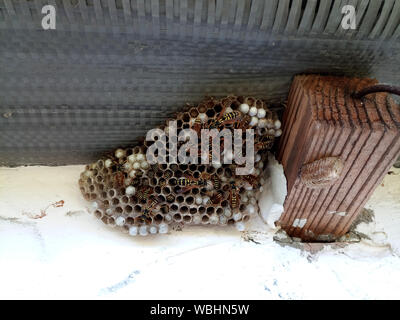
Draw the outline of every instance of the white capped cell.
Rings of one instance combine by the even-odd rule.
[[[134,236],[136,236],[138,233],[138,227],[136,226],[131,226],[129,229],[129,235]]]
[[[204,113],[200,113],[198,116],[202,123],[206,122],[208,120],[208,116]]]
[[[233,215],[233,217],[234,221],[238,221],[242,218],[242,214],[240,212]]]
[[[258,123],[258,118],[254,116],[251,118],[250,124],[249,122],[249,126],[256,126]]]
[[[221,167],[222,166],[221,163],[217,162],[216,163],[212,163],[212,166],[217,169]]]
[[[115,151],[115,155],[117,158],[121,158],[125,156],[125,151],[122,149],[118,149]]]
[[[224,211],[224,215],[227,217],[231,217],[232,213],[230,209],[229,208],[225,208]]]
[[[222,224],[226,224],[227,222],[227,218],[223,215],[222,214],[219,218],[219,223]]]
[[[203,199],[200,195],[196,195],[195,199],[195,203],[198,205],[202,204],[203,203]]]
[[[261,128],[265,128],[267,125],[267,120],[263,118],[259,120],[258,123],[258,127]]]
[[[156,234],[157,232],[157,227],[155,226],[150,226],[149,231],[151,234]]]
[[[219,222],[219,218],[218,215],[214,214],[212,214],[209,219],[210,224],[217,224]]]
[[[139,233],[141,236],[145,236],[148,235],[147,226],[143,225],[144,226],[140,226],[139,229]]]
[[[148,169],[149,167],[149,165],[147,161],[142,161],[140,164],[141,168],[144,169]]]
[[[125,194],[129,196],[134,195],[136,192],[136,188],[133,186],[128,186],[125,190]]]
[[[130,162],[126,162],[124,165],[124,169],[127,171],[128,171],[132,168],[132,164]]]
[[[140,169],[140,162],[135,162],[132,167],[134,167],[132,168],[136,170]]]
[[[236,221],[235,226],[238,231],[243,231],[245,230],[245,226],[243,222],[239,221],[241,222],[237,222]]]
[[[206,204],[210,201],[210,197],[206,196],[204,197],[203,198],[203,205],[208,205]]]
[[[245,104],[241,104],[239,107],[239,110],[243,113],[247,114],[248,113],[250,108],[249,105],[244,103]]]
[[[225,155],[224,153],[224,158],[222,159],[226,159],[225,158],[230,161],[234,159],[233,158],[234,156],[232,151],[227,151]]]
[[[125,223],[125,218],[121,216],[117,217],[115,220],[115,224],[118,226],[123,226]]]
[[[87,172],[86,170],[84,174],[88,177],[94,176],[93,175],[93,171],[87,170]]]
[[[137,170],[134,170],[134,169],[130,171],[129,174],[130,179],[131,178],[135,178],[137,173]]]
[[[247,204],[246,210],[249,214],[253,214],[255,213],[255,209],[254,205],[250,204],[248,206]],[[248,200],[251,202],[252,200],[253,199]]]
[[[274,123],[272,119],[266,119],[267,123],[266,126],[269,130],[270,129],[274,127]]]
[[[249,111],[249,115],[252,116],[256,116],[258,111],[256,107],[254,107],[254,106],[250,108]]]
[[[110,159],[106,159],[104,163],[105,167],[107,168],[111,167],[112,163],[112,160]]]
[[[93,211],[94,210],[98,209],[98,203],[96,201],[92,201],[94,202],[91,202],[90,207]]]
[[[201,216],[197,214],[196,214],[193,216],[193,220],[192,220],[194,224],[200,224],[201,222]]]
[[[131,154],[128,158],[127,157],[128,161],[132,163],[136,161],[136,155],[135,154]]]
[[[266,116],[266,112],[263,108],[259,108],[261,109],[258,109],[257,113],[257,117],[260,118],[260,119],[265,117]]]
[[[247,193],[246,194],[249,198],[254,197],[254,191],[250,190],[245,192]]]
[[[168,225],[164,223],[161,223],[159,226],[159,232],[160,234],[164,234],[168,232]]]

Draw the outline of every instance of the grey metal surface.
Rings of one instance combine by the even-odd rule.
[[[224,96],[229,94],[252,95],[277,103],[285,100],[293,74],[313,72],[375,77],[382,82],[400,84],[400,1],[388,0],[252,0],[209,0],[101,0],[54,0],[50,1],[0,0],[0,165],[85,163],[116,147],[130,145],[150,128],[160,124],[169,113],[180,109],[187,103],[198,103],[205,95]],[[57,12],[56,30],[43,30],[41,26],[41,8],[46,3],[55,4]],[[356,6],[357,30],[344,30],[341,26],[341,9],[346,3]]]

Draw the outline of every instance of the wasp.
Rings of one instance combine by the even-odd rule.
[[[115,171],[113,178],[114,176],[114,182],[118,187],[122,187],[124,184],[125,178],[125,174],[121,171],[117,171],[116,173]]]
[[[143,171],[141,170],[137,170],[136,172],[136,176],[139,177],[143,176]]]
[[[164,177],[166,179],[168,179],[172,177],[172,172],[168,170],[168,171],[165,172]]]
[[[234,120],[240,117],[243,114],[239,111],[231,111],[233,112],[229,112],[225,114],[224,114],[220,120],[220,123],[224,123],[225,122]]]
[[[203,127],[202,121],[199,116],[193,121],[193,125],[192,123],[191,128],[192,129],[198,134],[200,134],[200,131]]]
[[[259,188],[260,186],[260,184],[256,176],[250,175],[244,175],[239,178],[244,182],[244,184],[250,185],[253,189]]]
[[[138,178],[134,178],[136,179],[133,179],[130,185],[135,186],[133,187],[138,187],[140,184],[140,179]]]
[[[240,198],[239,191],[234,181],[231,181],[230,184],[230,189],[229,200],[232,211],[238,208],[240,204]]]
[[[138,197],[139,201],[144,201],[148,199],[149,197],[153,192],[153,188],[149,186],[144,186],[140,188],[137,194],[137,199]]]
[[[164,187],[167,183],[166,179],[162,178],[159,180],[159,185],[160,187]]]
[[[210,141],[209,146],[208,154],[207,152],[203,153],[204,157],[202,158],[206,158],[206,156],[211,164],[212,161],[214,152],[213,154],[213,146],[212,141]],[[201,154],[201,150],[199,150],[200,155]],[[218,159],[217,155],[216,158]]]
[[[124,171],[124,163],[120,163],[114,160],[110,165],[112,173],[113,173],[112,178],[114,183],[117,187],[121,187],[125,184],[124,183],[126,177]]]
[[[242,113],[239,111],[234,111],[223,114],[225,109],[219,114],[223,115],[216,119],[212,120],[210,124],[209,125],[209,129],[217,129],[223,126],[230,124],[234,124],[242,120]]]
[[[161,203],[160,199],[153,196],[151,196],[146,206],[141,213],[140,217],[139,217],[142,222],[145,222],[150,220],[150,215],[155,208]]]
[[[238,129],[242,129],[242,130],[246,129],[249,125],[251,121],[251,117],[247,114],[244,114],[241,119],[242,120],[235,123],[235,128]]]
[[[262,142],[269,141],[273,141],[275,139],[275,135],[273,134],[267,133],[269,134],[265,134],[262,136],[261,137],[259,141]]]
[[[264,150],[271,149],[274,143],[274,141],[273,139],[269,140],[269,139],[260,142],[256,144],[255,145],[255,152],[262,150]]]
[[[181,187],[182,188],[180,192],[186,192],[194,188],[203,187],[212,187],[212,182],[206,178],[207,176],[204,172],[200,178],[195,178],[190,176],[186,176],[182,177],[177,180],[177,185]]]
[[[221,180],[216,176],[218,175],[213,175],[212,180],[213,188],[216,190],[220,189],[221,185]]]
[[[208,153],[205,149],[204,152],[201,147],[201,145],[198,151],[199,152],[198,154],[201,158],[205,160],[208,158],[210,164],[213,160],[213,155],[216,157],[214,158],[220,160],[220,156],[217,152],[217,148],[216,147],[214,151],[213,148],[213,146],[218,143],[220,146],[219,150],[223,150],[224,148],[224,139],[222,136],[220,140],[215,141],[214,136],[210,135],[209,140],[208,149]]]
[[[221,203],[221,202],[223,198],[223,192],[219,190],[211,197],[211,201],[213,204],[217,204]]]
[[[173,194],[169,194],[166,198],[167,202],[171,202],[171,203],[175,200],[175,196]]]

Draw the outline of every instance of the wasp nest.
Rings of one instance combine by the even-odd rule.
[[[241,133],[243,140],[239,147],[246,154],[246,129],[254,129],[254,153],[251,155],[255,166],[247,175],[238,175],[236,169],[241,166],[231,161],[226,164],[219,162],[213,162],[213,149],[205,154],[203,149],[196,145],[197,164],[183,164],[170,152],[173,148],[178,149],[187,141],[159,139],[146,140],[139,146],[117,149],[114,153],[87,166],[80,176],[79,185],[84,198],[90,202],[90,210],[95,216],[106,224],[117,227],[133,236],[161,233],[167,233],[170,227],[186,225],[235,225],[238,230],[242,231],[250,217],[258,212],[257,197],[263,182],[262,173],[264,164],[267,159],[267,150],[271,149],[275,138],[281,135],[280,123],[275,112],[269,110],[264,102],[250,97],[229,97],[219,100],[211,98],[205,100],[196,107],[189,107],[183,112],[178,113],[174,119],[168,119],[165,126],[158,127],[169,137],[170,120],[176,121],[177,136],[184,129],[192,129],[199,134],[201,129],[227,129],[233,132],[242,129]],[[164,147],[166,154],[155,154],[161,161],[156,162],[146,157],[147,151],[154,144],[160,150]],[[225,155],[221,146],[221,158],[234,159],[234,154]],[[218,141],[223,145],[224,137],[218,137]],[[210,162],[204,164],[208,157]]]

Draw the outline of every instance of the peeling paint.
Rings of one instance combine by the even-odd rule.
[[[343,211],[328,211],[328,214],[335,214],[340,216],[344,216],[343,217],[347,215],[347,212]]]
[[[303,218],[305,219],[300,219],[296,218],[293,223],[292,226],[295,227],[303,228],[307,221],[307,219]]]

